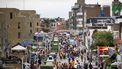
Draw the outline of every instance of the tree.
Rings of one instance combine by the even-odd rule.
[[[113,46],[114,45],[113,34],[114,33],[103,31],[98,31],[94,32],[92,37],[93,39],[93,46]]]

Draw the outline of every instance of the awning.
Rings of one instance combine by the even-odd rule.
[[[17,51],[22,50],[26,50],[26,48],[20,45],[18,45],[10,49],[12,50],[16,50]]]

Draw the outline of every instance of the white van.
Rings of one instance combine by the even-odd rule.
[[[51,55],[47,57],[46,65],[53,65],[54,60],[53,55],[52,57]]]

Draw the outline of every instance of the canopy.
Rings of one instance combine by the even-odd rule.
[[[30,45],[34,43],[33,42],[28,40],[27,40],[20,42],[21,45],[25,47]]]
[[[26,50],[26,48],[20,45],[18,45],[10,49],[13,50],[17,50],[15,51],[20,50]]]

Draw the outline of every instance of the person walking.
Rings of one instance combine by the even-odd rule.
[[[88,65],[85,61],[84,65],[84,69],[88,69]]]
[[[89,69],[92,69],[93,67],[91,63],[89,65]]]

